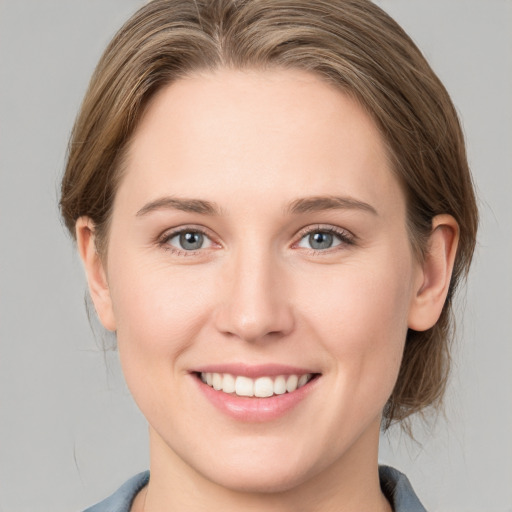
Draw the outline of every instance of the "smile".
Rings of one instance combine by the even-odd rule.
[[[254,379],[246,376],[237,376],[227,373],[203,372],[199,374],[201,381],[217,391],[241,397],[248,397],[267,398],[276,395],[283,395],[287,393],[291,393],[304,386],[315,376],[311,373],[304,374],[278,375],[273,377],[267,376],[262,376]]]
[[[247,365],[240,363],[232,364],[217,364],[195,369],[190,373],[194,378],[198,390],[203,397],[221,413],[237,421],[253,423],[260,423],[274,420],[283,416],[303,403],[308,404],[307,397],[318,389],[322,374],[310,369],[277,364]]]

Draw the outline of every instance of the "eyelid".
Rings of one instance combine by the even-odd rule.
[[[207,249],[211,249],[211,247],[187,251],[167,244],[169,240],[183,232],[197,232],[208,238],[214,248],[218,248],[222,246],[217,237],[208,229],[200,225],[191,224],[189,225],[183,225],[167,229],[162,233],[156,237],[156,244],[165,250],[170,251],[177,255],[190,256],[196,255],[201,252],[204,253]],[[330,233],[338,237],[341,241],[341,243],[331,248],[321,250],[303,248],[313,253],[328,253],[355,244],[357,237],[347,229],[327,224],[316,224],[307,226],[299,230],[294,237],[295,240],[292,245],[292,248],[299,248],[298,245],[303,238],[314,232],[323,232]]]
[[[215,247],[215,246],[220,247],[221,245],[216,239],[215,235],[208,229],[199,225],[189,224],[191,225],[183,225],[167,229],[156,238],[156,244],[163,249],[178,255],[189,256],[197,255],[199,253]],[[168,243],[172,238],[184,232],[196,232],[201,234],[209,239],[213,247],[202,248],[194,250],[184,250],[173,246]]]
[[[308,249],[315,253],[326,253],[348,245],[354,245],[357,239],[355,235],[347,229],[336,226],[325,224],[318,224],[316,225],[311,225],[301,229],[296,236],[296,240],[292,245],[293,248],[298,248],[298,245],[303,238],[315,232],[323,232],[332,234],[340,238],[341,243],[331,248],[322,250],[314,249]]]

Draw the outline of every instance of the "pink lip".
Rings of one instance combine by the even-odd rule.
[[[266,398],[248,397],[241,397],[215,390],[201,381],[198,375],[194,373],[191,375],[200,392],[217,410],[238,421],[257,423],[261,423],[274,420],[284,415],[289,411],[299,405],[315,387],[320,378],[316,377],[300,388],[292,392]],[[245,367],[245,371],[240,372],[241,368],[236,364],[236,371],[231,364],[225,366],[205,367],[201,368],[200,372],[230,373],[234,375],[242,375],[254,378],[260,376],[273,376],[277,375],[314,373],[295,368],[275,366],[253,367]]]
[[[290,366],[288,365],[270,364],[248,365],[240,363],[230,364],[214,364],[195,368],[191,371],[195,373],[227,373],[236,376],[245,376],[251,378],[256,378],[264,376],[268,376],[272,377],[280,375],[289,375],[293,374],[300,375],[311,373],[319,373],[314,370]]]

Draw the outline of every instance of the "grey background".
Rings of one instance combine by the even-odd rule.
[[[91,72],[105,44],[129,14],[144,2],[135,0],[0,0],[0,461],[0,512],[77,511],[110,493],[129,476],[148,466],[146,425],[124,386],[115,353],[101,351],[101,332],[92,333],[83,304],[85,284],[80,263],[59,221],[57,205],[59,175],[62,171],[68,135]],[[453,377],[449,389],[446,415],[429,432],[417,426],[417,444],[395,431],[383,438],[381,460],[405,471],[430,511],[491,512],[512,511],[512,213],[512,2],[508,0],[381,0],[377,2],[391,13],[415,39],[449,90],[462,117],[470,159],[480,199],[482,222],[475,262],[461,307]]]

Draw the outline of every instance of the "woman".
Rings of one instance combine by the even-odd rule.
[[[366,0],[293,1],[198,1],[154,0],[137,12],[114,38],[97,67],[74,128],[66,172],[62,184],[62,214],[83,259],[93,304],[104,327],[116,333],[122,366],[130,390],[150,426],[150,473],[138,475],[94,510],[145,511],[224,509],[291,510],[424,510],[404,475],[390,468],[377,468],[379,430],[441,401],[447,374],[451,303],[457,284],[469,266],[475,242],[477,211],[459,123],[448,94],[410,39],[384,12]]]

